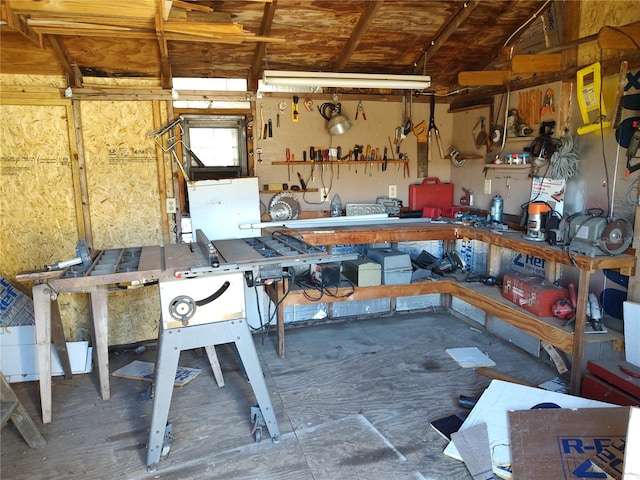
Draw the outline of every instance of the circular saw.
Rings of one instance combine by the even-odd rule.
[[[300,209],[299,202],[293,194],[287,192],[283,192],[274,196],[269,203],[269,214],[272,220],[276,221],[289,220],[297,219]]]

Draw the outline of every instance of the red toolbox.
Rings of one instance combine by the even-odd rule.
[[[625,361],[587,361],[587,373],[585,374],[582,385],[581,396],[592,399],[598,400],[623,406],[640,406],[640,368]]]
[[[453,204],[453,189],[454,187],[452,183],[443,183],[436,177],[424,178],[422,184],[413,184],[409,185],[409,210],[421,210],[425,207],[451,207]]]
[[[553,316],[552,306],[559,300],[564,298],[569,299],[568,289],[563,287],[557,286],[541,277],[527,274],[513,273],[504,274],[502,290],[502,296],[526,310],[537,316]]]

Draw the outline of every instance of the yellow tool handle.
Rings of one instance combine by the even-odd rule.
[[[423,143],[427,141],[427,132],[426,121],[423,120],[418,124],[413,127],[413,132],[415,136],[416,136],[419,143]]]

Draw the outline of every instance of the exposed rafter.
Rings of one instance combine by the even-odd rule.
[[[26,38],[33,42],[37,47],[43,48],[44,45],[42,35],[34,31],[27,23],[25,18],[14,13],[6,2],[2,2],[0,6],[1,19],[6,22],[8,27],[24,36]]]
[[[377,1],[371,1],[367,2],[365,9],[352,32],[350,37],[346,43],[334,65],[332,70],[335,72],[341,72],[349,62],[352,55],[355,51],[363,36],[369,29],[377,13],[384,2],[384,0],[379,0]]]
[[[64,69],[68,79],[68,85],[72,87],[81,87],[83,82],[80,70],[73,60],[71,59],[67,49],[64,44],[63,40],[51,35],[47,35],[46,38],[56,53]]]
[[[425,49],[423,54],[414,62],[414,73],[425,73],[425,66],[429,60],[435,56],[435,55],[450,37],[455,34],[456,30],[464,23],[479,4],[480,0],[471,0],[463,5],[448,23],[444,25]]]
[[[257,43],[255,49],[250,69],[248,81],[250,85],[256,85],[257,77],[260,73],[261,67],[262,66],[266,51],[266,43]],[[259,31],[259,35],[263,36],[267,36],[270,34],[274,16],[277,8],[277,0],[274,0],[270,3],[265,3],[262,19]]]

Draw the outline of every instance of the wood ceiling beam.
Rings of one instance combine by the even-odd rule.
[[[262,42],[256,43],[256,45],[247,79],[248,85],[257,88],[257,78],[260,74],[266,51],[266,43]],[[274,0],[270,3],[265,3],[263,13],[263,15],[259,31],[259,36],[269,36],[277,7],[277,0]]]
[[[444,44],[468,18],[474,10],[478,7],[480,0],[471,0],[467,2],[455,13],[450,21],[438,31],[434,38],[419,57],[414,62],[413,72],[425,72],[425,66],[429,60],[435,56],[435,55]]]
[[[163,13],[161,10],[156,16],[156,32],[159,48],[160,72],[160,76],[161,86],[164,88],[172,88],[172,73],[168,50],[168,43],[165,36],[164,27]]]
[[[563,40],[567,42],[573,41],[579,38],[581,11],[581,2],[563,2],[563,19],[562,30]],[[568,69],[577,66],[578,62],[578,50],[577,46],[573,46],[562,50],[562,69]]]
[[[377,13],[384,2],[384,0],[366,2],[366,6],[344,47],[332,68],[333,72],[341,72],[346,67],[359,44],[362,38],[368,31]]]
[[[60,39],[52,35],[47,35],[46,38],[57,55],[67,76],[68,85],[72,87],[81,87],[83,83],[83,78],[79,68],[76,63],[72,60],[68,51],[62,39]]]
[[[43,36],[32,29],[24,18],[14,13],[7,2],[2,2],[0,12],[1,18],[6,22],[8,27],[24,36],[40,48],[44,48]]]
[[[493,65],[496,58],[500,62],[506,62],[511,56],[510,52],[511,48],[505,46],[506,41],[510,39],[512,43],[516,37],[512,38],[513,34],[505,36],[505,41],[495,46],[490,53],[480,59],[482,61],[478,65],[478,70],[484,70]],[[509,12],[511,2],[501,2],[499,11],[494,13],[494,17],[498,18]],[[533,17],[531,17],[524,23],[526,24],[531,23]]]

